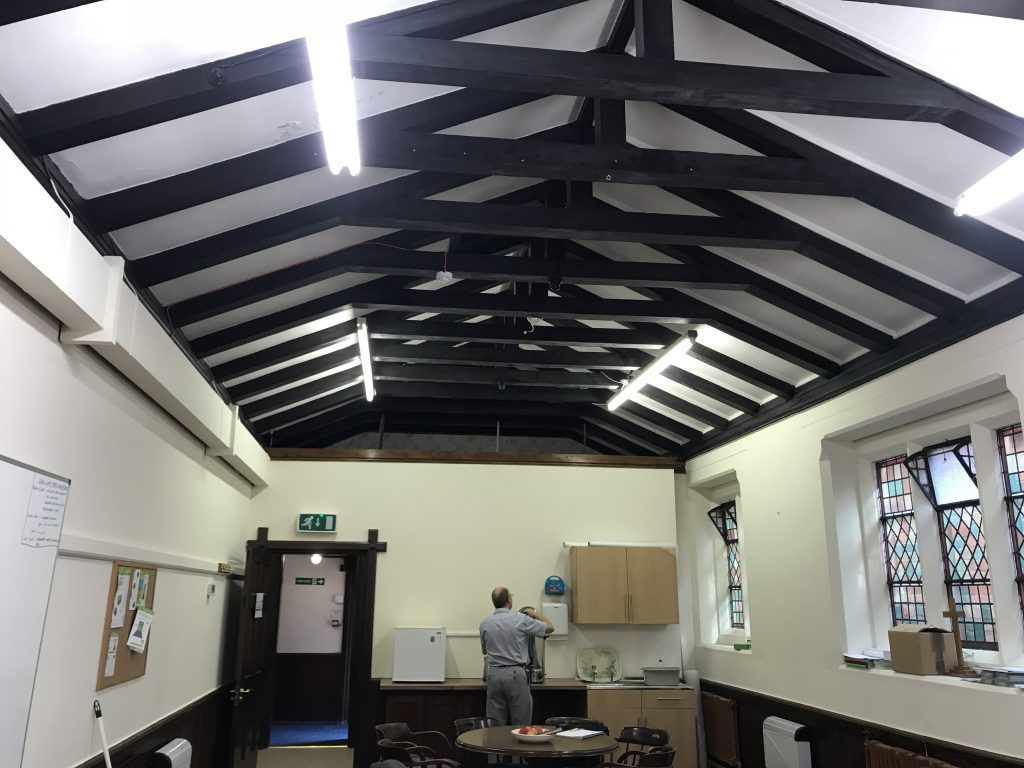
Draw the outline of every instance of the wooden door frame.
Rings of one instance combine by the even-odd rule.
[[[355,750],[357,759],[363,750],[373,751],[374,746],[370,708],[359,703],[369,701],[371,694],[371,673],[377,556],[387,551],[387,543],[379,540],[378,529],[369,529],[366,542],[352,542],[328,540],[268,540],[268,528],[258,528],[256,541],[266,550],[275,555],[299,554],[306,555],[318,553],[327,557],[343,557],[346,563],[345,610],[343,636],[349,639],[347,669],[349,700],[346,704],[349,721],[349,747]],[[275,634],[272,653],[268,650],[265,662],[273,680],[276,663],[276,634],[282,586],[279,578],[274,585],[275,593],[268,602],[274,607],[273,628]],[[265,735],[269,747],[269,728]],[[352,701],[358,702],[355,707],[350,705]]]

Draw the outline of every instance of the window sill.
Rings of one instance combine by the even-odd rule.
[[[753,655],[753,650],[736,650],[731,644],[717,643],[700,643],[697,647],[701,649],[711,650],[718,652],[727,653],[731,655],[749,656]]]
[[[1024,689],[1005,687],[976,683],[950,676],[940,675],[918,675],[894,672],[890,669],[870,669],[864,670],[851,668],[841,664],[838,669],[843,672],[877,678],[886,678],[918,682],[928,685],[936,685],[965,688],[973,691],[977,690],[993,692],[1014,696],[1024,694]]]

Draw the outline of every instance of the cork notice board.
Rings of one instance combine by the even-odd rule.
[[[153,609],[157,571],[156,567],[130,562],[114,561],[112,569],[108,598],[104,619],[96,691],[102,690],[140,677],[145,674],[148,654],[152,638],[150,634],[144,651],[140,653],[130,649],[127,644],[135,619],[138,606]],[[134,608],[130,600],[134,598],[136,602]]]

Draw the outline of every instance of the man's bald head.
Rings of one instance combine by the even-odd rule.
[[[492,590],[491,597],[495,609],[509,607],[511,596],[507,588],[499,586]]]

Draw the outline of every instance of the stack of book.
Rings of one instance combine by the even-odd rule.
[[[873,660],[875,668],[891,669],[891,658],[889,650],[874,648],[863,649],[863,655]]]
[[[993,668],[979,669],[980,675],[980,682],[1001,687],[1019,687],[1024,685],[1024,668],[1018,667],[997,667]]]
[[[860,669],[873,669],[875,666],[875,660],[868,656],[859,654],[846,653],[843,657],[844,664],[848,667]]]

